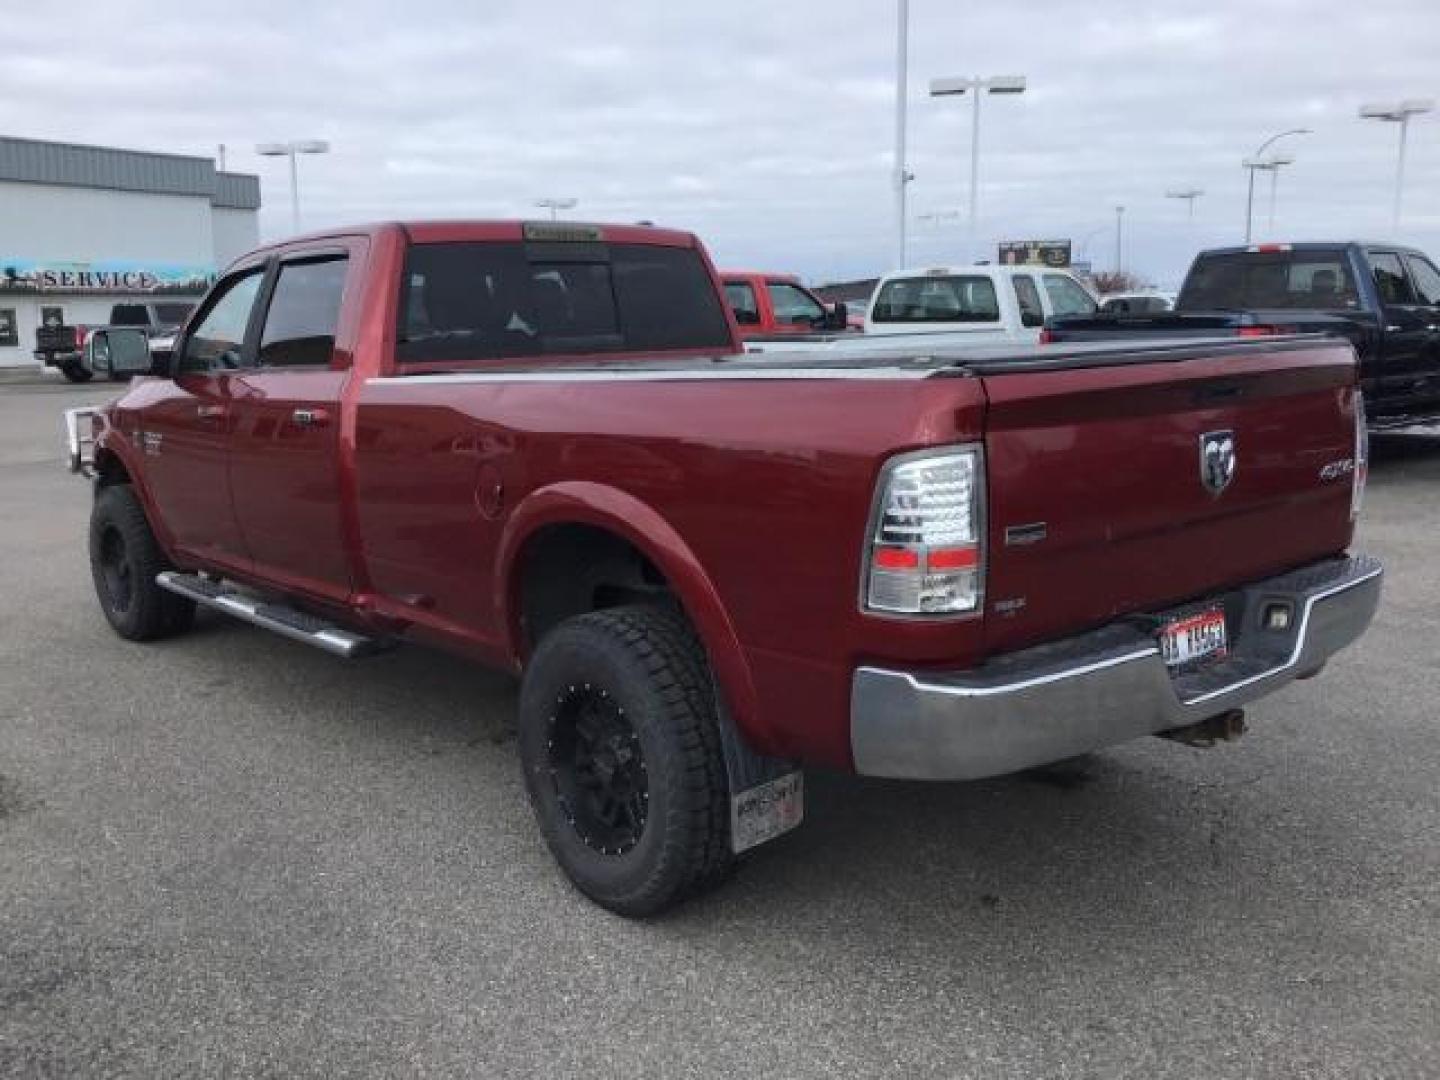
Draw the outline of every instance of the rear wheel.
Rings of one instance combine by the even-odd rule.
[[[81,383],[90,381],[94,373],[77,360],[60,364],[59,369],[64,377],[71,383]]]
[[[564,622],[542,640],[526,672],[520,700],[520,753],[530,800],[550,850],[573,883],[596,903],[625,916],[648,916],[722,880],[731,866],[727,783],[713,691],[702,650],[684,619],[664,609],[633,605],[586,614]]]
[[[155,579],[160,572],[171,568],[151,530],[139,500],[130,484],[113,484],[98,491],[91,517],[89,542],[92,576],[102,611],[116,632],[129,640],[146,641],[172,635],[189,628],[194,616],[194,603],[160,588]]]

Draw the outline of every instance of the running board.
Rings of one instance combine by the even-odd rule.
[[[356,658],[389,648],[388,641],[359,635],[316,616],[279,604],[265,601],[227,586],[222,582],[197,575],[165,570],[156,576],[156,583],[164,589],[204,606],[344,658]]]

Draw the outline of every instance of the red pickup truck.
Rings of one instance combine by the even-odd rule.
[[[747,271],[721,271],[721,278],[727,302],[743,339],[781,335],[810,334],[822,331],[851,329],[847,307],[843,302],[830,306],[801,284],[798,278],[788,275]]]
[[[426,222],[341,231],[273,245],[233,264],[179,334],[173,353],[108,407],[67,416],[73,463],[95,478],[89,554],[101,609],[119,635],[145,641],[183,631],[203,605],[347,657],[412,638],[520,673],[519,758],[543,836],[573,883],[599,903],[627,915],[649,914],[722,879],[739,852],[799,822],[802,765],[913,779],[966,779],[1022,770],[1151,733],[1196,740],[1235,734],[1240,707],[1321,666],[1365,630],[1379,601],[1381,566],[1348,550],[1364,486],[1366,453],[1353,350],[1345,341],[1282,339],[833,357],[743,355],[717,275],[692,235],[642,227]],[[108,330],[108,363],[126,371],[147,365],[143,336]]]

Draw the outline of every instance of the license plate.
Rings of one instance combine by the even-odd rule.
[[[1159,640],[1163,659],[1168,666],[1177,667],[1203,659],[1223,657],[1227,650],[1226,622],[1223,610],[1213,609],[1168,622],[1161,628]]]
[[[803,773],[797,771],[740,792],[732,797],[732,850],[737,854],[774,838],[798,826],[803,821]]]

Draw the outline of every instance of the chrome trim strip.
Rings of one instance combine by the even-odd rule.
[[[863,381],[929,378],[936,369],[839,367],[829,368],[762,368],[753,366],[716,370],[666,370],[662,369],[507,372],[489,372],[374,376],[366,379],[366,386],[391,387],[411,385],[450,385],[537,382],[677,382],[700,381],[805,381],[846,380]]]
[[[904,678],[915,691],[966,698],[980,698],[1010,694],[1083,676],[1158,655],[1159,647],[1147,647],[1129,653],[1031,678],[992,686],[956,686],[920,680],[913,673],[867,666],[858,667],[857,674]]]

